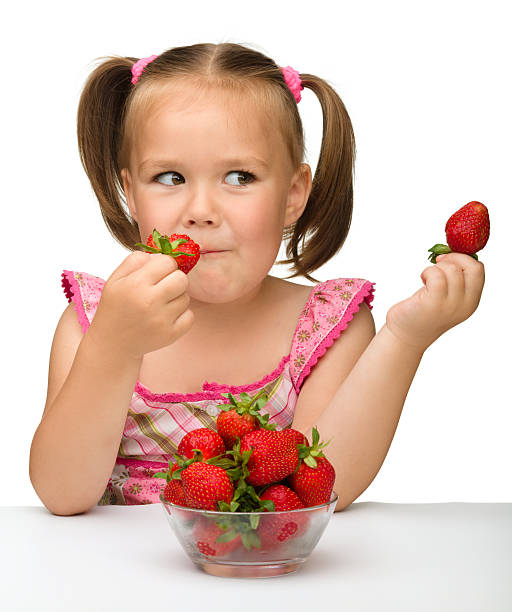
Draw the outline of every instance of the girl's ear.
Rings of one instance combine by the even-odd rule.
[[[128,169],[126,168],[121,169],[121,174],[123,186],[123,190],[125,194],[127,204],[130,214],[134,221],[138,223],[136,210],[135,209],[133,195],[131,177]]]
[[[292,179],[289,190],[286,207],[284,227],[287,227],[295,222],[300,217],[306,206],[312,187],[312,174],[309,164],[302,163]]]

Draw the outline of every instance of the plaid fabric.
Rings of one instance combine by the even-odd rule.
[[[270,399],[261,412],[270,415],[269,420],[279,431],[291,426],[300,388],[316,363],[347,326],[364,299],[371,309],[375,284],[363,279],[339,278],[320,283],[313,287],[299,319],[292,342],[290,354],[282,358],[278,368],[261,380],[249,385],[239,386],[204,382],[202,392],[188,394],[172,393],[156,394],[137,381],[131,400],[115,466],[99,505],[112,504],[132,505],[159,502],[159,496],[166,483],[164,479],[152,477],[155,473],[167,467],[185,434],[198,428],[207,427],[216,431],[216,419],[220,411],[217,405],[229,402],[221,394],[230,391],[235,396],[244,391],[252,395],[264,388]],[[90,274],[65,270],[62,274],[62,285],[69,302],[73,300],[84,334],[94,316],[105,281]]]

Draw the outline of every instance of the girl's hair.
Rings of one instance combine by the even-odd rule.
[[[146,66],[137,83],[132,85],[131,67],[139,58],[114,56],[96,58],[103,61],[90,74],[81,93],[77,116],[77,130],[80,159],[99,202],[103,218],[110,232],[119,243],[131,250],[141,238],[137,224],[127,213],[121,173],[122,168],[127,167],[133,138],[142,119],[160,101],[166,87],[184,79],[197,85],[200,90],[216,87],[254,99],[271,122],[279,127],[291,159],[293,169],[297,171],[304,158],[304,139],[302,123],[294,97],[286,84],[279,66],[270,58],[246,46],[230,43],[177,46],[164,52]],[[302,85],[317,94],[323,113],[323,133],[319,157],[307,205],[299,219],[283,231],[287,258],[276,264],[292,264],[293,274],[285,278],[293,278],[300,275],[315,283],[320,282],[309,275],[339,251],[347,236],[351,222],[353,202],[353,171],[355,155],[355,143],[351,121],[342,101],[334,89],[324,80],[311,74],[300,74]]]

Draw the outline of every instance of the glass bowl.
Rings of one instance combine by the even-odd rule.
[[[171,503],[160,496],[160,500],[170,526],[188,556],[195,565],[209,574],[225,577],[268,577],[286,574],[296,571],[306,561],[321,537],[334,511],[339,496],[333,491],[329,502],[316,506],[289,511],[273,512],[231,512],[210,511],[188,508]]]

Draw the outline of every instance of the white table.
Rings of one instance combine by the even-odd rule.
[[[512,611],[512,503],[468,504],[462,503],[422,504],[355,503],[345,511],[335,514],[308,561],[295,573],[264,579],[219,578],[202,572],[189,561],[168,525],[161,505],[96,507],[86,514],[67,517],[54,516],[42,507],[0,507],[1,571],[0,606],[6,612],[36,610],[76,612],[173,610],[266,612],[314,609],[318,611],[499,612]]]

